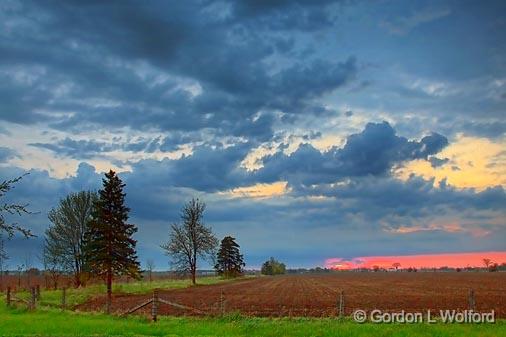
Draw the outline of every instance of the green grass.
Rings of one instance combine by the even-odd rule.
[[[503,319],[495,324],[412,324],[358,324],[351,321],[339,321],[335,319],[288,318],[278,319],[256,318],[249,318],[233,315],[220,318],[197,318],[163,317],[157,322],[153,323],[142,317],[134,316],[123,318],[113,317],[100,314],[65,312],[55,309],[39,309],[31,313],[25,309],[12,309],[0,304],[0,336],[8,337],[13,336],[33,336],[46,337],[53,336],[66,337],[83,336],[222,336],[226,337],[245,336],[347,336],[378,336],[403,336],[407,337],[438,336],[442,337],[451,336],[471,337],[475,336],[486,337],[506,336],[506,323]]]
[[[169,289],[183,288],[191,286],[191,281],[187,279],[177,280],[165,279],[167,280],[153,280],[153,282],[143,281],[138,281],[126,283],[119,283],[113,284],[113,293],[137,294],[150,293],[154,288]],[[82,288],[68,288],[66,294],[66,302],[69,307],[80,304],[85,302],[94,296],[100,295],[106,293],[106,288],[104,284],[95,284]],[[37,304],[44,306],[60,307],[62,296],[62,290],[41,290],[41,300]],[[197,279],[197,285],[209,285],[224,282],[228,282],[232,280],[218,277],[202,277]],[[28,299],[30,294],[26,292],[15,293],[19,298]]]
[[[15,336],[59,337],[106,336],[222,336],[226,337],[251,336],[349,336],[357,337],[382,336],[399,336],[412,337],[431,336],[448,337],[453,336],[474,337],[487,337],[506,336],[506,321],[502,320],[494,324],[388,324],[357,324],[350,320],[340,321],[330,318],[321,319],[313,318],[284,318],[276,319],[243,317],[239,315],[233,315],[217,318],[160,317],[159,322],[154,323],[143,317],[133,315],[121,318],[100,313],[88,313],[57,310],[61,302],[61,290],[57,291],[43,291],[36,311],[28,311],[25,305],[19,305],[15,308],[6,308],[3,295],[0,301],[0,336],[6,337]],[[115,284],[114,293],[130,293],[134,294],[149,293],[155,288],[183,288],[191,285],[188,280],[158,280],[150,283],[145,281]],[[82,289],[68,289],[67,302],[69,306],[81,303],[92,297],[105,293],[105,287],[101,285],[92,285]],[[228,281],[217,277],[199,278],[199,285],[218,283]],[[16,294],[27,299],[28,293]]]

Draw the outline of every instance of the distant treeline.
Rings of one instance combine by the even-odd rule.
[[[445,272],[467,272],[472,271],[476,272],[481,271],[495,272],[500,271],[506,271],[506,262],[501,264],[494,264],[487,267],[474,267],[456,268],[450,267],[428,268],[421,268],[417,269],[412,267],[395,269],[391,268],[369,268],[343,269],[341,270],[337,269],[323,268],[319,267],[306,269],[307,268],[287,269],[286,272],[288,274],[307,274],[305,273],[316,274],[334,273],[345,272],[432,272],[436,271]]]

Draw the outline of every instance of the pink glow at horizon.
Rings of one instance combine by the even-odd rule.
[[[371,268],[375,266],[382,268],[392,268],[393,263],[400,263],[400,269],[412,267],[418,268],[424,268],[457,267],[484,267],[483,259],[488,258],[491,262],[500,264],[506,262],[506,251],[493,251],[489,252],[459,253],[435,254],[411,255],[397,256],[374,256],[358,257],[350,259],[336,258],[330,258],[325,260],[325,268],[345,270],[360,268]]]

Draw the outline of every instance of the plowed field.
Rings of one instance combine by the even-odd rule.
[[[465,272],[459,273],[452,272],[384,273],[359,273],[350,272],[325,275],[302,275],[252,278],[229,283],[170,290],[160,290],[160,298],[173,302],[198,309],[210,315],[216,315],[222,312],[239,312],[245,315],[260,316],[308,316],[319,317],[336,315],[339,292],[344,290],[346,315],[357,309],[369,310],[376,309],[388,311],[424,312],[429,309],[436,311],[448,309],[468,309],[468,297],[469,289],[475,289],[476,310],[481,311],[495,310],[497,317],[506,318],[506,273]],[[149,299],[151,295],[115,295],[113,301],[113,311],[118,313],[123,312]],[[164,304],[159,305],[159,315],[198,315],[198,313]],[[105,298],[101,295],[76,308],[80,310],[102,310],[105,304]],[[137,313],[149,314],[152,306],[148,306]]]

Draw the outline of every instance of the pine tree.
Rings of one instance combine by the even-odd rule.
[[[127,224],[129,208],[124,205],[125,194],[122,190],[125,186],[115,172],[110,169],[103,180],[103,189],[99,191],[99,197],[94,204],[94,209],[92,213],[92,219],[89,224],[85,237],[84,251],[85,255],[85,266],[89,272],[100,277],[104,277],[107,285],[107,304],[106,311],[110,314],[112,293],[112,280],[115,275],[126,275],[135,278],[140,278],[140,266],[136,254],[136,241],[131,237],[138,230],[134,224]]]
[[[246,265],[243,261],[243,256],[239,251],[240,246],[235,242],[235,238],[230,236],[226,236],[221,242],[220,248],[217,255],[217,263],[214,268],[217,270],[218,274],[222,275],[226,277],[235,277],[241,275],[243,271],[242,268]]]

